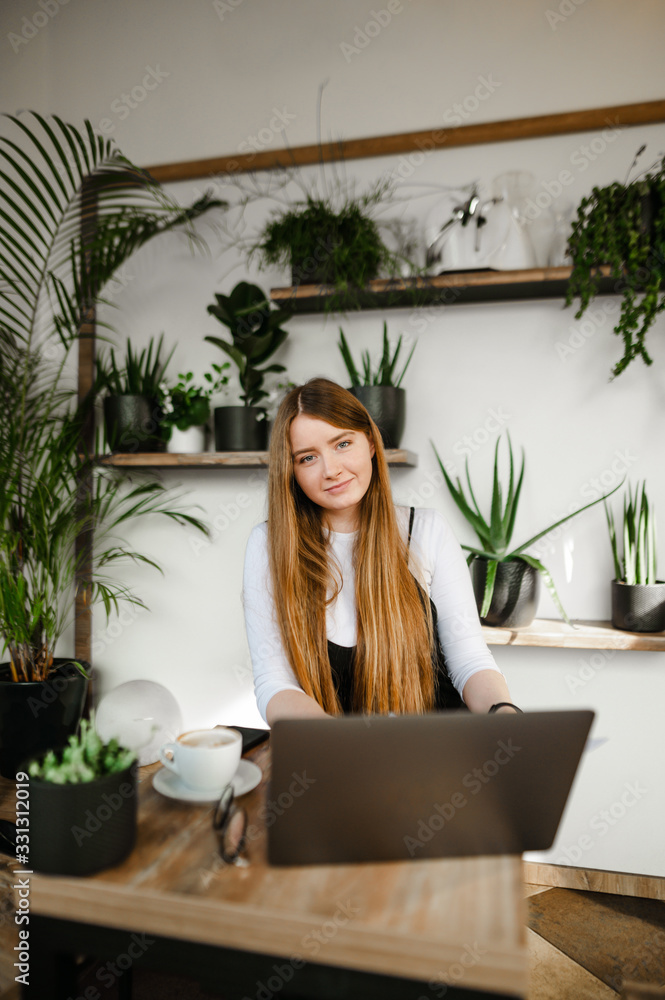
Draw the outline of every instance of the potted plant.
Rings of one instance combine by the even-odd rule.
[[[163,414],[162,405],[162,385],[167,367],[173,353],[173,348],[166,358],[162,358],[163,334],[156,343],[151,336],[148,346],[139,354],[134,352],[131,341],[127,341],[125,362],[119,367],[116,361],[114,348],[109,349],[108,356],[98,356],[96,363],[96,392],[103,395],[105,443],[111,452],[156,452],[165,450],[167,438],[162,429]]]
[[[250,258],[257,258],[260,267],[273,266],[290,267],[292,285],[308,284],[331,285],[343,293],[350,288],[363,288],[383,270],[390,267],[397,257],[386,246],[371,211],[387,197],[389,187],[388,182],[379,182],[368,192],[359,196],[317,196],[309,192],[304,198],[273,215],[250,248]]]
[[[395,186],[393,176],[385,174],[360,191],[347,175],[342,143],[321,143],[321,129],[323,85],[319,88],[317,104],[317,132],[318,170],[304,173],[295,162],[271,171],[266,177],[252,174],[248,183],[236,178],[233,185],[240,197],[236,203],[238,225],[228,230],[229,242],[262,269],[276,266],[290,269],[292,285],[322,285],[335,290],[335,294],[326,295],[326,309],[352,304],[371,280],[381,275],[400,276],[407,262],[399,247],[393,251],[386,244],[377,219],[381,210],[390,200]],[[255,228],[248,229],[246,209],[259,201],[270,206],[267,220]]]
[[[207,426],[211,415],[210,399],[228,384],[228,377],[224,371],[231,366],[228,361],[222,365],[212,364],[213,371],[204,373],[205,386],[195,385],[193,372],[180,373],[176,385],[172,387],[162,386],[160,403],[162,415],[161,422],[162,433],[167,443],[167,451],[174,453],[200,453],[205,451]]]
[[[51,750],[22,764],[16,779],[28,779],[30,815],[29,867],[41,873],[85,876],[119,863],[130,853],[136,840],[137,822],[137,759],[134,751],[120,746],[115,739],[105,744],[95,731],[93,723],[83,718],[78,735],[70,735],[66,748]]]
[[[622,556],[619,555],[619,541],[611,508],[605,503],[606,514],[616,577],[611,584],[612,624],[614,628],[635,632],[660,632],[665,630],[665,583],[657,579],[656,525],[655,512],[649,504],[646,492],[646,483],[642,483],[641,493],[638,485],[634,497],[629,485],[623,507]]]
[[[92,414],[91,396],[80,404],[69,377],[82,328],[89,322],[109,280],[135,250],[156,235],[179,225],[191,232],[191,222],[215,203],[207,198],[186,209],[169,200],[142,170],[132,165],[111,142],[95,135],[89,122],[82,131],[58,119],[31,114],[1,119],[0,149],[4,167],[0,179],[0,425],[0,635],[8,660],[0,665],[0,774],[12,778],[21,759],[64,744],[80,720],[88,683],[86,667],[57,647],[73,621],[77,599],[88,606],[100,602],[109,614],[124,597],[141,604],[122,582],[106,577],[106,568],[126,560],[152,561],[129,548],[116,532],[134,516],[155,513],[204,529],[158,482],[130,483],[119,470],[98,466],[85,441]],[[81,225],[82,210],[96,218],[94,231]]]
[[[369,351],[361,352],[362,371],[358,370],[352,357],[348,343],[341,327],[338,345],[347,369],[351,383],[350,390],[366,408],[380,430],[385,447],[398,449],[404,429],[406,409],[406,394],[401,384],[416,346],[414,344],[399,374],[396,368],[402,344],[402,335],[398,339],[395,350],[391,353],[387,332],[387,324],[384,320],[383,329],[383,348],[381,358],[377,366],[373,367]]]
[[[508,434],[509,477],[507,490],[502,487],[499,471],[499,452],[501,437],[497,439],[494,458],[493,481],[489,520],[483,517],[471,484],[467,457],[466,464],[466,478],[469,495],[468,500],[459,478],[453,483],[434,446],[434,450],[448,489],[454,501],[478,537],[479,546],[462,545],[469,553],[468,562],[471,567],[474,590],[479,613],[482,623],[489,626],[522,627],[532,623],[538,603],[538,579],[542,578],[559,611],[566,622],[572,624],[561,603],[550,573],[538,559],[524,551],[536,542],[562,524],[610,496],[621,484],[606,494],[562,518],[515,548],[510,548],[523,480],[525,460],[523,450],[521,467],[516,479],[511,441]]]
[[[616,283],[615,289],[622,294],[621,312],[614,332],[623,339],[623,355],[612,370],[612,377],[619,376],[638,355],[648,366],[653,362],[646,348],[646,334],[657,316],[665,307],[665,156],[640,176],[624,183],[614,182],[604,187],[594,187],[590,195],[581,200],[568,242],[568,251],[572,260],[572,270],[565,304],[570,305],[577,296],[580,301],[576,319],[583,315],[598,291],[605,266]],[[644,150],[643,145],[636,155],[633,166]]]
[[[267,427],[265,407],[259,404],[270,395],[263,387],[266,373],[285,372],[285,366],[275,363],[265,366],[266,362],[284,342],[288,334],[281,325],[291,318],[292,313],[279,309],[273,309],[269,300],[259,286],[242,281],[235,286],[230,295],[215,294],[216,303],[209,305],[207,311],[230,329],[232,342],[213,336],[206,336],[205,340],[215,344],[227,354],[237,367],[243,405],[218,407],[214,410],[215,446],[217,451],[263,451],[267,445]]]

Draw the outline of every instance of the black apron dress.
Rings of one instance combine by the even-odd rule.
[[[422,600],[429,600],[434,631],[434,648],[432,657],[433,661],[435,681],[435,710],[465,709],[466,707],[459,693],[453,684],[448,672],[438,636],[436,607],[419,584]],[[333,682],[342,709],[345,714],[353,714],[354,667],[356,647],[345,647],[328,640],[327,644]],[[407,546],[410,545],[415,509],[411,506]]]

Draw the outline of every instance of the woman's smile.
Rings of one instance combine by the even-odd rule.
[[[337,493],[341,491],[353,481],[350,479],[344,482],[336,484],[327,488],[325,492],[333,493]]]

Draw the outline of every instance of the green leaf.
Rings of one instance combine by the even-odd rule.
[[[479,514],[470,507],[467,501],[460,482],[457,478],[457,487],[453,484],[432,441],[431,443],[441,470],[451,495],[457,506],[476,532],[481,541],[486,541],[491,543],[490,530],[488,526]]]
[[[339,328],[340,340],[338,345],[348,372],[352,387],[361,386],[361,378],[353,360],[347,340],[341,327]]]
[[[575,627],[569,618],[561,602],[552,578],[549,572],[543,564],[533,556],[523,554],[518,557],[530,565],[537,569],[543,579],[548,590],[559,612],[568,625]]]
[[[489,612],[493,595],[498,565],[496,560],[491,559],[487,561],[487,567],[485,585],[481,610],[480,615],[481,618],[486,618]]]
[[[624,479],[618,485],[608,492],[581,508],[567,515],[534,536],[517,548],[511,551],[511,556],[522,555],[524,550],[549,533],[559,526],[565,523],[593,506],[606,500],[618,490],[623,485]]]

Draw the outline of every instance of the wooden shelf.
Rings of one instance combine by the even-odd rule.
[[[531,626],[515,629],[483,626],[483,636],[489,645],[506,645],[590,649],[665,651],[665,632],[657,633],[632,633],[614,629],[610,622],[596,621],[575,621],[574,628],[559,620],[547,620],[535,619]]]
[[[565,299],[571,267],[551,267],[509,271],[489,270],[450,273],[437,276],[393,279],[377,279],[370,282],[366,289],[360,289],[344,297],[329,285],[305,285],[271,289],[271,301],[296,313],[311,313],[352,309],[401,308],[538,299]],[[606,274],[601,278],[599,294],[617,294],[617,282]]]
[[[449,149],[455,147],[528,139],[558,135],[600,131],[612,122],[614,126],[631,126],[665,122],[665,100],[577,110],[516,119],[493,121],[379,136],[361,137],[276,150],[269,149],[243,154],[236,153],[195,160],[153,165],[146,168],[153,178],[161,183],[211,177],[216,174],[235,174],[365,158],[391,156],[406,153]]]
[[[259,452],[209,452],[193,454],[167,453],[117,453],[99,458],[101,464],[117,467],[152,468],[232,468],[239,469],[263,467],[268,466],[268,451]],[[386,458],[390,466],[417,467],[419,457],[413,452],[403,449],[386,449]]]

